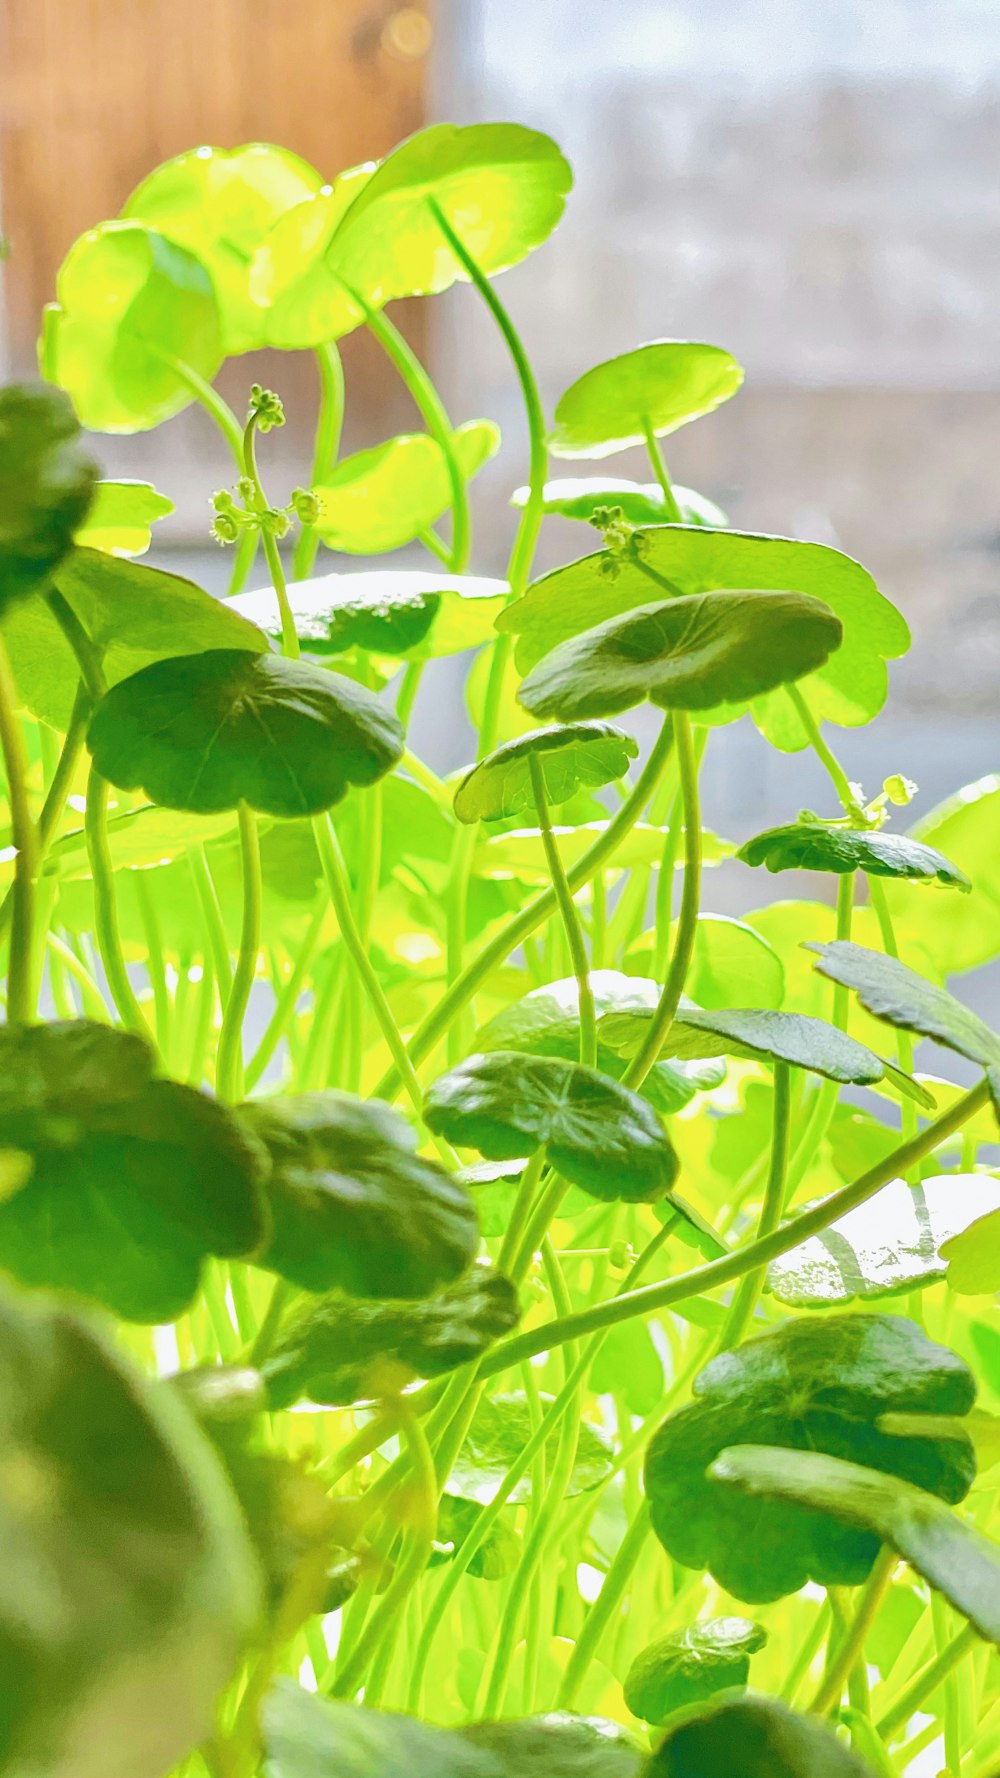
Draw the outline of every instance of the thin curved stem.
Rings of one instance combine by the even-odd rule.
[[[863,1653],[865,1639],[876,1617],[898,1561],[895,1551],[883,1545],[860,1596],[853,1618],[835,1650],[810,1708],[814,1713],[823,1714],[837,1710],[844,1686],[855,1663]]]
[[[319,375],[320,403],[311,470],[310,487],[320,486],[336,461],[339,449],[344,413],[345,386],[342,360],[335,344],[329,343],[316,348],[314,354]],[[297,580],[306,578],[312,571],[319,543],[319,535],[314,524],[303,523],[293,551],[293,577]]]
[[[672,1278],[625,1294],[499,1342],[483,1359],[480,1375],[486,1378],[570,1340],[631,1318],[669,1308],[736,1280],[796,1247],[866,1201],[891,1180],[931,1152],[990,1101],[990,1087],[984,1079],[935,1120],[860,1177],[773,1232],[739,1250]]]
[[[888,1741],[908,1723],[924,1702],[972,1650],[981,1645],[982,1640],[970,1624],[966,1624],[918,1673],[893,1704],[875,1723],[876,1731],[882,1739]]]
[[[258,415],[252,412],[242,434],[242,445],[244,472],[253,486],[253,505],[260,522],[260,532],[269,573],[279,606],[282,636],[282,652],[288,659],[297,659],[301,652],[293,614],[288,597],[286,580],[276,539],[267,521],[268,506],[257,466],[255,445]]]
[[[28,1023],[36,1016],[38,985],[35,979],[35,943],[36,887],[42,861],[38,830],[33,819],[28,788],[29,764],[23,735],[17,715],[17,690],[5,642],[0,636],[0,744],[7,784],[13,846],[16,850],[7,987],[7,1020],[12,1025]]]
[[[243,891],[243,911],[239,951],[231,988],[226,1004],[219,1041],[216,1070],[216,1090],[220,1098],[233,1103],[241,1098],[244,1090],[242,1045],[243,1024],[256,974],[260,946],[262,883],[259,837],[255,813],[242,801],[238,809]]]
[[[114,881],[114,870],[107,834],[107,811],[108,783],[92,765],[88,780],[85,816],[85,834],[93,885],[95,908],[95,929],[98,948],[114,1004],[124,1025],[148,1039],[150,1035],[149,1027],[130,982],[122,948]]]
[[[243,430],[237,417],[226,401],[213,386],[189,365],[172,354],[158,350],[157,355],[168,363],[190,390],[192,394],[217,426],[229,447],[239,474],[244,474],[243,441]]]
[[[371,308],[359,295],[351,293],[364,313],[367,327],[391,361],[407,388],[430,433],[442,452],[448,479],[452,514],[452,532],[449,567],[453,573],[463,573],[467,565],[471,539],[467,488],[454,445],[450,419],[431,378],[406,339],[382,311]]]
[[[768,1177],[756,1234],[758,1239],[765,1237],[777,1227],[783,1215],[790,1128],[791,1071],[787,1062],[777,1061],[774,1070],[771,1151]],[[761,1267],[745,1276],[733,1300],[720,1342],[720,1351],[730,1350],[740,1343],[753,1317],[766,1278],[766,1267]]]
[[[597,1064],[597,1040],[596,1011],[582,926],[568,883],[553,831],[541,764],[536,753],[531,752],[528,759],[532,790],[545,854],[566,938],[578,990],[580,1062],[594,1068]]]
[[[92,700],[83,682],[78,686],[69,722],[38,820],[37,832],[40,868],[56,835],[76,773],[82,751]],[[9,889],[0,906],[0,937],[7,930],[13,907],[13,889]]]
[[[434,1048],[489,974],[557,909],[555,891],[548,887],[528,902],[500,933],[487,943],[451,985],[431,1013],[419,1024],[408,1045],[408,1059],[417,1066]],[[615,814],[603,833],[566,872],[571,890],[582,888],[616,851],[623,838],[633,828],[647,804],[664,769],[672,747],[672,729],[668,718],[630,795]],[[377,1097],[394,1098],[403,1077],[396,1066],[385,1074],[374,1090]]]
[[[812,748],[828,773],[846,814],[859,821],[863,816],[862,806],[856,796],[843,768],[824,740],[819,724],[813,715],[802,691],[797,684],[787,684],[784,689],[798,715]]]
[[[555,1707],[560,1710],[571,1710],[614,1612],[621,1603],[652,1528],[649,1505],[644,1501],[628,1528],[607,1571],[600,1592],[588,1611],[563,1675]]]
[[[221,906],[204,844],[199,843],[190,847],[187,854],[188,864],[204,919],[206,935],[216,977],[220,1000],[224,1006],[231,987],[232,973],[228,941]]]
[[[677,935],[666,983],[641,1048],[624,1076],[625,1084],[635,1089],[641,1085],[659,1056],[677,1011],[693,953],[699,912],[702,862],[701,821],[698,788],[698,766],[689,719],[684,712],[675,711],[673,716],[674,734],[677,753],[684,826],[685,872]]]
[[[650,420],[647,416],[643,416],[642,426],[647,451],[654,474],[663,494],[667,523],[683,523],[683,518],[661,450]]]
[[[302,944],[295,958],[292,970],[277,996],[273,1013],[256,1049],[245,1070],[246,1090],[250,1092],[260,1079],[271,1060],[293,1014],[315,954],[326,913],[325,906],[321,901],[313,915]]]

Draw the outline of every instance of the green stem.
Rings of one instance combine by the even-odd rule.
[[[787,1062],[777,1061],[774,1070],[771,1152],[768,1178],[756,1233],[759,1240],[778,1227],[783,1212],[785,1199],[785,1180],[789,1148],[791,1072]],[[734,1297],[720,1343],[720,1351],[730,1350],[740,1343],[753,1317],[766,1276],[766,1268],[761,1267],[746,1275]]]
[[[253,485],[253,506],[259,520],[262,542],[269,573],[279,606],[282,636],[282,651],[286,658],[297,659],[300,654],[300,646],[287,591],[287,584],[276,539],[267,519],[268,507],[257,466],[255,446],[258,416],[252,412],[242,433],[243,471]]]
[[[265,1071],[293,1015],[316,951],[326,914],[325,904],[321,902],[315,910],[291,971],[276,997],[274,1010],[256,1050],[246,1067],[246,1090],[251,1092]]]
[[[109,1009],[97,983],[84,963],[56,933],[50,931],[46,938],[47,947],[65,971],[80,987],[83,1006],[86,1016],[105,1023],[109,1021]]]
[[[461,574],[467,566],[470,544],[468,492],[454,445],[450,419],[430,376],[404,337],[383,312],[372,308],[352,292],[365,315],[366,325],[391,361],[406,386],[430,433],[442,452],[449,484],[452,514],[452,535],[449,567],[453,573]]]
[[[39,867],[43,864],[61,821],[80,759],[92,702],[86,686],[81,682],[78,686],[69,722],[38,820]],[[6,931],[13,909],[13,888],[0,904],[0,937]]]
[[[241,530],[234,551],[227,597],[232,598],[239,594],[245,587],[255,564],[260,538],[257,528],[253,526],[244,526]]]
[[[854,1665],[863,1655],[864,1643],[880,1608],[898,1560],[895,1551],[884,1545],[877,1557],[871,1573],[860,1595],[853,1618],[837,1646],[810,1708],[815,1714],[834,1713],[839,1707],[844,1686]]]
[[[793,1220],[742,1249],[670,1279],[625,1294],[499,1342],[484,1358],[480,1374],[486,1378],[574,1338],[641,1315],[672,1307],[737,1280],[797,1246],[866,1201],[891,1180],[931,1152],[991,1100],[989,1086],[984,1079],[908,1142],[902,1144],[874,1167]]]
[[[228,941],[221,906],[204,844],[198,843],[189,848],[188,863],[203,916],[208,944],[217,981],[220,999],[224,1007],[231,986],[232,972]]]
[[[534,897],[478,954],[451,985],[431,1013],[419,1024],[407,1048],[410,1065],[419,1064],[434,1048],[486,978],[519,945],[556,910],[555,890],[547,888]],[[634,788],[601,835],[566,873],[570,888],[575,891],[587,883],[606,862],[638,820],[650,798],[669,757],[672,741],[670,719],[665,723]],[[395,1065],[374,1088],[376,1097],[393,1098],[404,1076]]]
[[[683,523],[683,516],[679,507],[660,447],[649,418],[643,415],[642,426],[647,452],[657,481],[663,494],[667,523]]]
[[[397,769],[406,773],[433,798],[439,807],[451,815],[453,810],[453,797],[447,786],[434,771],[408,749],[405,749]],[[397,706],[397,715],[404,721]]]
[[[148,1025],[132,987],[125,962],[119,928],[113,866],[107,835],[107,812],[108,782],[91,766],[86,795],[85,832],[93,886],[95,909],[95,928],[98,948],[114,1004],[124,1026],[148,1038],[150,1034]]]
[[[569,950],[578,989],[580,1063],[597,1068],[597,1035],[595,1002],[590,980],[588,960],[581,922],[568,883],[552,827],[542,767],[537,753],[531,752],[528,759],[532,790],[545,854]]]
[[[435,199],[429,199],[429,207],[451,248],[486,305],[502,336],[512,359],[523,397],[528,424],[530,449],[529,494],[522,513],[508,571],[508,579],[513,596],[520,596],[526,586],[539,530],[544,514],[544,485],[547,466],[546,426],[538,387],[525,349],[507,311],[487,278],[462,242]]]
[[[17,691],[5,642],[0,636],[0,746],[7,783],[11,822],[11,836],[16,851],[7,988],[7,1021],[12,1025],[28,1023],[36,1017],[38,985],[34,979],[36,887],[42,861],[38,830],[32,816],[28,787],[29,765],[23,734],[17,716]]]
[[[867,875],[867,880],[871,905],[878,921],[883,947],[889,956],[898,959],[899,955],[889,903],[884,884],[878,877]],[[914,1047],[912,1034],[897,1028],[895,1035],[898,1066],[906,1073],[912,1076],[914,1060]],[[908,1097],[901,1101],[901,1124],[904,1135],[913,1135],[918,1123],[916,1106]]]
[[[881,1738],[888,1741],[905,1726],[923,1704],[974,1648],[981,1645],[981,1639],[971,1625],[966,1624],[918,1673],[889,1709],[876,1722],[875,1727]]]
[[[219,1041],[216,1070],[216,1090],[220,1098],[234,1103],[244,1095],[242,1046],[243,1024],[256,974],[260,946],[262,882],[259,837],[255,814],[245,803],[241,802],[238,809],[243,891],[243,910],[239,951],[231,989],[226,1004]]]
[[[336,460],[339,450],[344,411],[345,388],[342,361],[336,345],[331,343],[317,347],[314,354],[319,374],[320,392],[319,414],[315,437],[310,484],[313,488],[322,484]],[[296,580],[306,578],[312,571],[320,537],[314,524],[302,524],[293,553],[293,575]]]
[[[813,750],[826,770],[835,788],[845,812],[857,822],[863,822],[863,809],[854,792],[843,768],[824,740],[818,723],[811,711],[800,687],[796,684],[787,684],[785,690],[797,713]]]
[[[684,825],[685,872],[677,935],[666,982],[642,1046],[624,1076],[625,1084],[635,1089],[640,1086],[657,1060],[676,1014],[693,953],[699,912],[702,858],[701,823],[698,789],[698,768],[689,719],[685,713],[675,710],[673,717],[674,735],[678,761]]]
[[[556,1703],[558,1710],[571,1710],[604,1635],[623,1598],[652,1527],[648,1504],[644,1503],[629,1526],[608,1569],[600,1592],[588,1611],[571,1656],[564,1672]]]
[[[245,472],[243,449],[243,430],[236,415],[218,391],[188,364],[166,352],[160,351],[156,354],[167,362],[190,390],[192,394],[213,421],[226,441],[240,476]]]

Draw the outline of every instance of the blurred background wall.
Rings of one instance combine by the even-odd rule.
[[[81,227],[113,211],[152,163],[193,143],[273,136],[330,171],[380,152],[428,117],[520,120],[554,133],[576,167],[576,188],[556,238],[502,282],[536,365],[548,406],[586,365],[657,335],[704,337],[729,347],[746,364],[747,385],[736,401],[669,441],[671,471],[721,502],[736,524],[831,542],[862,558],[912,623],[915,647],[892,671],[891,709],[868,731],[840,736],[843,758],[873,793],[886,772],[904,770],[922,785],[920,806],[1000,765],[1000,180],[1000,0],[431,0],[409,7],[378,0],[71,0],[0,0],[0,177],[11,255],[7,270],[7,362],[30,364],[36,318],[60,257]],[[513,524],[506,499],[524,472],[524,437],[507,361],[470,291],[458,290],[405,316],[410,333],[428,351],[456,419],[490,413],[505,426],[504,451],[477,484],[479,568],[502,568]],[[745,723],[714,740],[706,776],[713,819],[736,837],[826,795],[810,759],[774,757]],[[165,542],[204,548],[207,457],[217,446],[197,413],[134,441],[99,441],[105,463],[158,480],[180,503]],[[403,398],[363,339],[348,340],[349,444],[371,441],[414,423]],[[313,398],[311,366],[274,368],[293,423],[268,446],[274,486],[303,478]],[[460,764],[468,744],[456,669],[417,710],[421,743],[442,767]],[[589,548],[590,534],[550,520],[540,559],[549,564]],[[229,364],[222,384],[237,403],[267,365]],[[730,890],[724,871],[712,893],[721,906],[746,893],[745,872]],[[222,558],[202,552],[193,565],[218,584]],[[623,457],[608,467],[645,478],[643,463]]]

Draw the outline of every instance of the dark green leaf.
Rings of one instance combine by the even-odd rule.
[[[388,655],[424,659],[460,652],[493,639],[495,619],[508,598],[504,581],[429,570],[377,570],[328,575],[290,584],[289,599],[299,639],[310,653],[336,655],[358,646]],[[280,634],[280,621],[271,589],[239,595],[232,603],[235,610],[277,638]]]
[[[492,1500],[507,1473],[528,1442],[534,1425],[526,1396],[517,1392],[482,1399],[446,1483],[448,1493],[484,1506]],[[574,1497],[602,1485],[613,1471],[609,1443],[601,1431],[582,1420],[574,1465],[565,1496]],[[508,1504],[519,1504],[532,1499],[531,1474],[525,1475],[515,1486],[508,1497]],[[555,1428],[546,1449],[551,1460],[559,1430]],[[551,1404],[552,1396],[541,1396],[542,1412]]]
[[[840,1741],[820,1718],[795,1714],[777,1700],[753,1696],[709,1703],[691,1711],[668,1734],[646,1768],[645,1778],[873,1778],[869,1769]]]
[[[90,724],[88,743],[98,772],[123,789],[141,788],[157,803],[201,814],[236,807],[242,800],[260,812],[285,817],[315,814],[340,801],[351,785],[372,785],[398,762],[403,750],[403,730],[392,712],[355,681],[302,662],[226,648],[156,662],[113,688],[101,702]]]
[[[210,1446],[165,1384],[147,1381],[85,1321],[61,1306],[4,1292],[0,1298],[0,1421],[6,1482],[0,1498],[0,1651],[5,1681],[0,1727],[0,1764],[5,1772],[45,1774],[45,1778],[144,1778],[171,1769],[212,1731],[216,1705],[256,1624],[261,1601],[259,1576],[236,1503]]]
[[[677,1174],[677,1158],[659,1118],[644,1100],[616,1081],[578,1063],[504,1050],[470,1057],[435,1082],[424,1099],[427,1126],[459,1146],[477,1148],[487,1159],[511,1159],[544,1145],[555,1170],[596,1197],[608,1200],[655,1201],[666,1196]]]
[[[570,720],[617,715],[648,698],[660,708],[705,711],[719,705],[745,701],[817,670],[840,645],[843,626],[827,605],[805,594],[773,591],[713,591],[638,606],[621,617],[613,617],[558,645],[534,667],[520,686],[518,700],[537,717]]]
[[[879,1538],[846,1526],[826,1513],[743,1501],[705,1472],[724,1447],[749,1444],[825,1452],[914,1482],[953,1504],[964,1497],[976,1473],[972,1442],[949,1438],[895,1438],[879,1430],[878,1417],[889,1412],[964,1415],[973,1405],[976,1381],[956,1354],[929,1341],[915,1324],[894,1316],[852,1313],[796,1318],[712,1361],[694,1382],[695,1401],[666,1418],[654,1436],[646,1456],[645,1479],[656,1534],[671,1555],[691,1568],[706,1568],[734,1597],[754,1602],[780,1598],[813,1579],[824,1585],[856,1585],[865,1579],[877,1554]]]
[[[968,892],[972,886],[966,875],[935,849],[899,834],[827,826],[812,822],[800,822],[762,832],[742,846],[736,856],[751,866],[765,865],[772,874],[792,869],[847,874],[857,870],[880,877],[936,882]]]
[[[807,1513],[838,1519],[881,1542],[889,1544],[988,1639],[1000,1645],[1000,1549],[923,1488],[878,1470],[807,1449],[779,1450],[751,1445],[722,1452],[709,1471],[717,1482],[734,1487],[749,1498],[752,1507],[761,1500],[804,1509]]]
[[[314,1300],[286,1322],[264,1367],[272,1407],[289,1407],[302,1396],[323,1404],[335,1405],[396,1392],[415,1377],[434,1378],[480,1356],[492,1343],[514,1327],[518,1319],[517,1293],[507,1278],[487,1266],[475,1265],[446,1291],[420,1302],[354,1302],[335,1295]]]
[[[887,688],[886,660],[906,651],[910,635],[902,616],[879,592],[871,576],[857,562],[828,546],[741,532],[693,527],[661,526],[646,531],[639,553],[625,558],[602,551],[543,576],[498,619],[498,628],[517,634],[516,664],[524,673],[561,642],[655,598],[653,584],[687,595],[711,589],[781,589],[812,595],[827,604],[844,625],[844,643],[809,682],[808,699],[813,716],[849,725],[867,722],[883,706]],[[785,694],[777,692],[754,703],[754,719],[775,746],[798,749],[808,740],[796,712]],[[719,720],[730,720],[733,712],[721,711]]]
[[[743,370],[728,352],[716,346],[691,341],[657,340],[591,368],[566,390],[557,403],[554,416],[556,425],[548,443],[551,453],[560,458],[600,458],[645,441],[647,430],[660,437],[713,410],[737,392],[743,380]]]
[[[174,503],[147,481],[120,480],[99,480],[95,485],[93,502],[83,524],[75,530],[76,545],[115,555],[136,556],[144,554],[151,546],[152,524],[174,512]]]
[[[664,524],[668,518],[662,488],[655,482],[642,484],[610,476],[589,477],[556,479],[545,483],[543,505],[546,513],[589,522],[597,509],[619,508],[626,522],[636,525]],[[695,491],[675,483],[673,489],[684,523],[720,528],[726,524],[725,515],[712,501]],[[526,505],[530,490],[525,486],[518,488],[512,497],[512,505],[522,508]]]
[[[475,1209],[467,1190],[433,1161],[416,1154],[416,1138],[409,1124],[386,1104],[328,1091],[249,1101],[239,1111],[240,1120],[266,1148],[272,1161],[266,1189],[271,1211],[272,1233],[255,1260],[301,1287],[318,1293],[341,1290],[358,1297],[400,1299],[425,1296],[456,1278],[475,1258],[479,1233]]]
[[[39,587],[66,555],[90,505],[96,477],[96,466],[82,446],[79,426],[63,394],[34,385],[12,385],[0,390],[0,613]]]
[[[222,1105],[188,1086],[152,1078],[153,1054],[139,1037],[81,1019],[18,1030],[0,1026],[0,1144],[32,1156],[31,1179],[0,1205],[0,1265],[27,1284],[64,1288],[92,1297],[127,1319],[154,1323],[172,1320],[189,1305],[198,1287],[202,1261],[207,1255],[242,1256],[258,1246],[266,1227],[260,1184],[267,1157]]]
[[[327,270],[376,307],[402,296],[437,293],[468,277],[441,230],[431,205],[437,205],[479,268],[489,276],[519,262],[546,239],[560,219],[573,177],[566,161],[550,137],[516,124],[473,124],[461,126],[443,122],[423,129],[396,148],[363,184],[326,250]]]
[[[398,549],[432,526],[450,508],[451,488],[443,452],[437,441],[425,433],[399,436],[340,460],[322,484],[313,488],[321,507],[316,529],[328,547],[351,554],[374,555]],[[452,433],[452,443],[463,480],[471,480],[500,447],[500,430],[490,421],[474,419]]]
[[[474,1748],[456,1734],[404,1716],[333,1701],[305,1690],[286,1678],[269,1692],[262,1711],[263,1778],[399,1778],[404,1772],[408,1778],[507,1778],[502,1766],[487,1752]]]
[[[80,236],[63,262],[57,278],[57,301],[46,308],[39,356],[44,376],[67,391],[83,424],[98,431],[132,433],[153,427],[185,408],[194,398],[190,383],[175,366],[176,360],[209,382],[215,377],[224,356],[219,309],[210,273],[196,256],[138,221],[108,221]]]
[[[455,813],[465,824],[507,818],[536,808],[529,761],[533,756],[540,766],[547,802],[556,807],[569,801],[581,789],[596,789],[625,776],[629,762],[638,756],[638,742],[609,723],[593,722],[531,731],[502,744],[469,771],[459,785],[454,798]]]
[[[633,1661],[624,1681],[625,1702],[634,1715],[652,1724],[662,1724],[678,1710],[700,1702],[721,1690],[745,1687],[749,1675],[750,1657],[765,1645],[768,1634],[761,1625],[741,1617],[730,1616],[696,1622],[674,1632],[642,1650]]]
[[[266,316],[250,294],[250,260],[275,221],[289,208],[321,189],[322,177],[300,157],[273,145],[255,142],[231,150],[203,147],[180,154],[155,169],[129,196],[121,215],[144,222],[196,256],[209,271],[219,304],[225,354],[244,353],[267,344]]]
[[[475,1578],[487,1580],[503,1580],[514,1572],[519,1564],[523,1550],[522,1538],[500,1517],[483,1535],[465,1570]],[[432,1565],[450,1560],[481,1518],[483,1509],[470,1500],[445,1493],[439,1504],[438,1521]]]
[[[75,549],[57,570],[57,587],[102,657],[106,679],[113,685],[156,660],[172,656],[184,649],[220,649],[265,650],[266,638],[254,625],[186,579],[90,549]],[[34,599],[7,613],[2,628],[24,703],[35,715],[64,731],[67,727],[80,675],[76,657],[46,603]]]
[[[772,1262],[768,1274],[769,1289],[781,1301],[797,1307],[825,1307],[858,1299],[869,1300],[911,1290],[939,1280],[948,1273],[949,1253],[941,1249],[968,1229],[970,1237],[988,1211],[1000,1210],[1000,1183],[983,1174],[960,1174],[926,1178],[913,1187],[898,1178],[823,1232]]]
[[[823,975],[855,991],[864,1009],[894,1026],[934,1040],[990,1071],[1000,1069],[1000,1037],[945,989],[929,983],[896,958],[839,940],[826,944],[811,944],[808,948],[820,954],[816,967]]]

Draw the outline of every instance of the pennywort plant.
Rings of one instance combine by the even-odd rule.
[[[68,254],[42,334],[43,384],[0,393],[0,740],[8,799],[0,860],[6,1021],[0,1028],[0,1771],[35,1778],[393,1778],[402,1771],[452,1778],[841,1778],[936,1771],[987,1778],[1000,1761],[1000,1614],[999,1037],[946,983],[1000,954],[1000,779],[983,779],[906,829],[913,786],[897,773],[873,796],[840,767],[835,732],[875,717],[908,630],[864,568],[832,547],[731,530],[715,505],[672,481],[662,440],[736,395],[741,367],[716,345],[658,339],[585,371],[546,416],[526,348],[493,280],[545,241],[563,213],[571,172],[550,139],[515,125],[436,126],[332,182],[280,148],[199,149],[161,167]],[[490,312],[522,396],[530,450],[502,579],[475,575],[468,485],[499,444],[491,421],[453,417],[387,307],[464,281]],[[234,560],[228,600],[140,560],[171,501],[144,481],[102,481],[79,429],[141,434],[194,403],[219,434],[213,529]],[[824,803],[736,848],[702,826],[698,776],[719,726],[751,722],[780,754],[811,748],[829,781]],[[314,354],[319,408],[310,486],[275,489],[267,435],[284,420],[280,395],[254,384],[237,415],[213,386],[223,360],[265,345]],[[414,431],[344,458],[341,337],[371,331],[414,399]],[[426,666],[463,656],[477,757],[448,783],[407,742]],[[726,919],[703,910],[705,874],[733,856],[746,871],[811,873],[815,892]],[[578,557],[538,577],[534,549],[547,513],[579,521]],[[641,443],[650,482],[606,475],[603,460]],[[914,1044],[929,1037],[956,1077],[914,1072]],[[424,552],[418,567],[351,565],[407,545]],[[549,458],[587,461],[587,475],[549,480]]]

